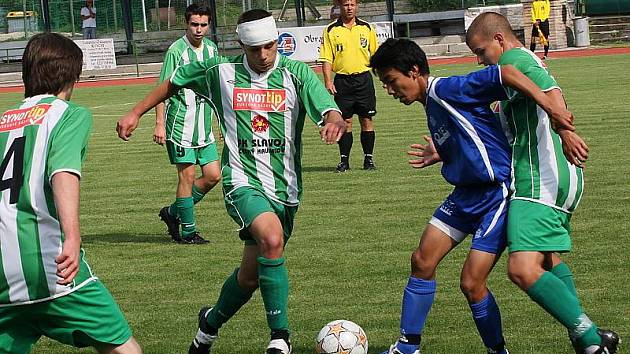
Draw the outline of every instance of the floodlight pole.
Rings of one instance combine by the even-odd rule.
[[[27,26],[26,13],[27,5],[26,0],[24,0],[23,3],[23,9],[22,14],[24,30],[24,37],[26,38],[28,37]]]
[[[395,5],[394,0],[386,0],[387,11],[388,15],[388,19],[391,23],[392,22],[394,21]]]
[[[70,7],[69,7],[71,22],[71,28],[72,26],[71,33],[73,37],[76,32],[74,14],[73,5],[72,1],[69,1],[69,3]]]
[[[47,0],[43,0],[41,1],[42,9],[42,13],[44,25],[44,28],[45,32],[51,32],[51,25],[50,16],[49,1]]]
[[[216,44],[218,43],[217,24],[216,0],[209,0],[210,12],[211,29],[211,33],[212,41]]]
[[[122,0],[122,9],[123,19],[125,30],[127,42],[127,54],[135,54],[133,48],[133,24],[132,19],[131,4],[130,0]]]
[[[303,27],[304,25],[304,13],[303,4],[302,0],[294,0],[295,7],[296,13],[296,18],[298,27]]]
[[[142,6],[143,24],[144,33],[145,32],[147,32],[147,27],[146,10],[145,1],[143,0],[141,2]]]

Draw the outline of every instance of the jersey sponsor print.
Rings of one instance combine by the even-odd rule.
[[[259,189],[272,199],[286,205],[298,205],[302,190],[301,177],[301,136],[306,115],[316,124],[320,124],[324,113],[338,108],[317,77],[305,64],[278,55],[274,68],[260,75],[250,68],[244,55],[233,57],[221,57],[179,68],[170,79],[174,85],[193,89],[197,94],[207,98],[218,115],[226,145],[221,159],[224,191],[227,195],[236,188],[247,186]]]
[[[25,99],[19,106],[3,113],[0,117],[0,307],[44,301],[67,294],[95,279],[81,253],[80,270],[73,282],[68,285],[57,285],[57,266],[55,259],[61,251],[64,239],[52,194],[51,181],[56,172],[69,172],[80,176],[81,166],[84,159],[92,123],[91,114],[85,109],[47,94]]]

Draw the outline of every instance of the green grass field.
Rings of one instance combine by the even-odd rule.
[[[409,256],[431,214],[452,188],[441,179],[438,166],[423,170],[412,170],[407,163],[406,148],[428,132],[422,105],[403,106],[378,89],[377,141],[375,155],[378,171],[361,171],[361,149],[356,136],[351,162],[353,170],[344,174],[333,173],[338,157],[337,147],[321,144],[315,127],[309,124],[304,133],[304,195],[293,236],[286,249],[291,284],[290,313],[295,354],[313,353],[314,338],[323,324],[335,319],[350,319],[363,327],[368,335],[371,354],[385,350],[397,337],[402,290],[409,273]],[[225,211],[220,189],[212,190],[197,208],[199,230],[213,242],[204,246],[173,245],[156,213],[173,200],[176,183],[175,169],[169,165],[165,150],[151,142],[153,117],[147,115],[129,143],[120,142],[114,131],[116,120],[152,87],[132,85],[124,87],[76,89],[73,100],[92,109],[95,124],[82,182],[81,213],[83,241],[90,264],[118,300],[146,354],[184,354],[196,330],[198,308],[215,300],[225,277],[238,265],[242,248],[234,224]],[[579,294],[589,317],[602,326],[615,329],[624,337],[630,335],[630,245],[627,238],[630,227],[630,155],[627,150],[630,133],[630,88],[630,55],[548,60],[548,64],[564,91],[570,107],[576,116],[577,129],[590,146],[584,199],[573,220],[574,251],[565,257],[576,276]],[[459,272],[470,242],[466,241],[438,267],[438,294],[422,338],[424,353],[485,353],[464,298],[459,291]],[[506,339],[511,353],[572,353],[565,330],[507,279],[504,256],[491,276],[490,284],[501,306]],[[214,353],[262,353],[269,339],[261,299],[258,294],[221,331]],[[42,338],[33,352],[40,354],[86,353],[90,349],[76,350]],[[477,68],[472,65],[433,66],[433,75],[442,76],[465,73]],[[0,112],[19,99],[19,94],[0,95]]]

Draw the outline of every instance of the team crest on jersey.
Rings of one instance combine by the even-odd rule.
[[[367,38],[361,37],[360,39],[360,43],[361,47],[366,48],[367,48],[368,44],[368,42]]]
[[[28,108],[11,110],[3,113],[0,119],[0,132],[5,132],[21,128],[30,125],[39,125],[50,108],[51,104],[41,104]]]
[[[267,112],[279,112],[286,111],[286,91],[283,89],[261,89],[239,88],[235,88],[233,92],[233,110],[249,110]]]
[[[263,133],[267,131],[269,127],[269,123],[268,119],[260,115],[256,115],[252,120],[252,127],[255,132],[259,133]]]

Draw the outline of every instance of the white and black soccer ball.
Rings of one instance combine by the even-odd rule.
[[[365,333],[360,326],[351,321],[345,320],[335,320],[325,325],[320,331],[316,339],[316,354],[368,354],[368,341]]]

